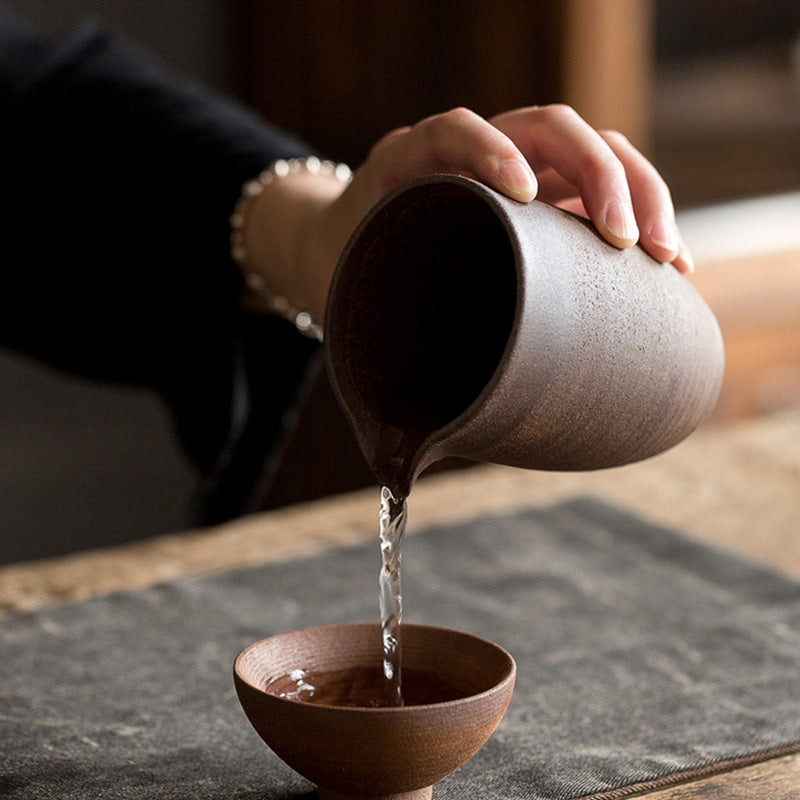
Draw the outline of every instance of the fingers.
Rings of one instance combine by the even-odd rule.
[[[356,176],[355,187],[368,185],[372,203],[397,186],[413,178],[441,171],[470,176],[522,203],[537,197],[547,202],[584,212],[607,241],[623,249],[638,242],[656,259],[673,263],[682,273],[693,269],[692,259],[679,234],[668,187],[651,163],[620,133],[595,130],[570,107],[560,104],[514,110],[487,120],[463,107],[427,118],[410,127],[396,129],[378,142]]]
[[[521,202],[528,202],[536,196],[537,180],[527,161],[512,140],[496,127],[468,109],[457,109],[424,119],[412,127],[399,129],[387,135],[375,145],[367,162],[379,192],[383,193],[413,178],[437,172],[455,173],[470,176]]]
[[[490,121],[514,140],[536,171],[552,168],[565,183],[574,187],[573,194],[579,194],[590,218],[604,237],[617,247],[628,247],[636,243],[639,233],[625,169],[622,162],[608,143],[569,106],[553,105],[540,108],[521,109],[494,118]]]
[[[671,263],[682,273],[694,273],[695,269],[695,263],[691,253],[679,231],[679,245],[678,256]]]
[[[598,134],[606,141],[624,166],[631,193],[635,216],[640,226],[640,245],[656,259],[674,264],[680,272],[693,271],[694,265],[690,254],[680,235],[675,219],[675,214],[668,186],[653,165],[621,134],[615,131],[602,131]]]
[[[680,237],[675,221],[674,209],[668,187],[652,164],[622,135],[613,131],[597,132],[568,106],[555,105],[538,108],[519,109],[489,120],[503,131],[518,145],[537,173],[540,199],[566,207],[579,205],[573,198],[577,195],[596,227],[607,240],[618,247],[628,247],[638,241],[655,259],[673,263],[682,273],[693,269],[691,255]]]

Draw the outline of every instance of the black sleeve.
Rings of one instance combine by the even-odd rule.
[[[86,376],[150,387],[160,392],[173,411],[181,440],[206,481],[204,507],[218,503],[220,480],[237,496],[221,503],[227,510],[201,510],[201,521],[215,521],[238,513],[282,427],[284,418],[315,354],[315,347],[280,319],[245,317],[239,309],[240,279],[228,253],[229,216],[242,184],[275,158],[309,154],[309,148],[233,102],[177,78],[96,27],[85,26],[56,41],[42,39],[0,11],[0,106],[3,110],[1,170],[6,206],[1,222],[4,241],[0,291],[0,344],[66,370]]]

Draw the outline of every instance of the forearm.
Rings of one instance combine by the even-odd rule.
[[[346,185],[330,165],[311,171],[302,162],[283,177],[268,172],[264,183],[254,182],[256,195],[240,204],[237,210],[239,217],[235,250],[247,284],[254,290],[245,295],[255,309],[268,310],[278,297],[297,310],[307,311],[318,324],[323,319],[328,285],[339,254],[348,236],[344,226],[328,225],[326,221]]]
[[[228,252],[229,216],[242,184],[275,158],[309,154],[308,146],[274,129],[234,103],[210,95],[168,73],[97,30],[85,29],[56,42],[47,42],[22,30],[4,37],[0,51],[4,71],[3,100],[9,112],[4,151],[0,156],[6,195],[14,201],[3,222],[7,231],[5,289],[0,305],[0,341],[67,368],[138,382],[161,381],[184,346],[213,346],[213,338],[231,338],[239,310],[240,278]]]
[[[46,41],[12,22],[0,35],[0,98],[6,113],[0,165],[8,205],[3,215],[4,253],[0,299],[0,344],[69,372],[155,388],[171,405],[185,448],[202,471],[212,470],[223,443],[230,440],[233,408],[241,417],[243,401],[258,409],[262,426],[250,447],[267,450],[302,379],[313,348],[288,328],[267,319],[245,319],[241,311],[241,278],[229,252],[229,216],[243,183],[277,158],[309,155],[309,147],[263,122],[234,103],[202,92],[97,30],[83,29],[59,41]],[[242,387],[243,361],[257,350],[259,397],[245,396],[253,387]],[[247,479],[237,472],[242,487]]]

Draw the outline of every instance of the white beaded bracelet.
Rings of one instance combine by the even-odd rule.
[[[305,158],[279,159],[253,179],[245,183],[230,219],[231,231],[231,256],[242,270],[246,287],[266,306],[269,311],[292,322],[302,334],[322,341],[322,326],[314,321],[309,312],[295,307],[287,299],[272,292],[261,274],[248,270],[247,259],[243,230],[250,204],[274,181],[293,173],[304,172],[334,177],[347,184],[352,176],[350,168],[344,164],[327,161],[312,156]]]

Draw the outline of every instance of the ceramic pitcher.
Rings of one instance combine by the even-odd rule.
[[[712,311],[688,281],[671,266],[657,262],[638,247],[622,251],[605,242],[588,221],[538,201],[522,205],[468,178],[439,175],[413,181],[390,194],[366,216],[343,252],[330,289],[325,326],[325,347],[333,388],[354,428],[360,447],[379,480],[397,496],[407,496],[422,469],[446,455],[541,470],[590,470],[612,467],[650,457],[678,443],[710,414],[720,389],[724,359],[721,333]]]

